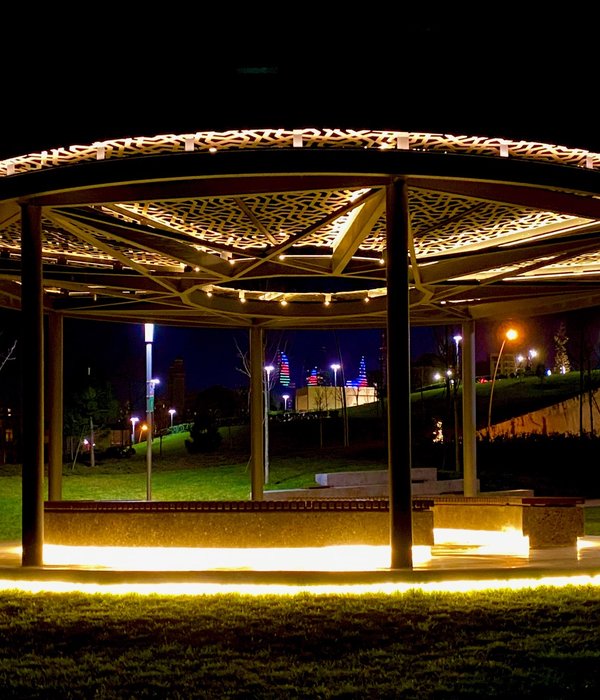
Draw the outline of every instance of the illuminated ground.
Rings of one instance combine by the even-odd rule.
[[[392,571],[387,566],[389,552],[386,547],[340,548],[265,550],[267,560],[259,558],[256,550],[155,550],[107,548],[99,553],[90,548],[62,548],[45,546],[45,567],[21,567],[20,546],[16,543],[5,543],[0,549],[0,589],[8,589],[109,592],[172,593],[205,593],[235,591],[253,592],[346,591],[376,592],[424,588],[430,590],[459,590],[502,587],[520,588],[538,585],[600,584],[600,536],[579,538],[577,548],[559,548],[502,552],[508,542],[482,546],[436,545],[429,552],[415,548],[413,569]]]

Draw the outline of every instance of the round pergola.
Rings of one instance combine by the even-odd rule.
[[[544,144],[438,134],[305,129],[292,131],[267,129],[129,138],[26,155],[0,162],[0,306],[22,309],[24,334],[24,418],[35,439],[26,442],[23,464],[23,564],[41,565],[43,540],[44,406],[44,315],[49,316],[50,496],[60,493],[62,414],[62,320],[65,316],[116,321],[249,329],[251,377],[252,495],[261,501],[264,448],[262,380],[264,330],[275,328],[387,328],[388,454],[390,481],[390,535],[393,569],[411,564],[410,422],[406,420],[410,397],[409,325],[463,324],[463,430],[465,495],[475,495],[474,328],[478,320],[545,314],[594,306],[600,302],[600,154]]]
[[[306,129],[296,131],[266,130],[217,133],[213,132],[123,139],[32,154],[0,162],[0,304],[11,308],[20,305],[21,204],[41,207],[44,307],[70,316],[218,327],[374,327],[386,324],[386,186],[395,179],[406,183],[409,225],[408,254],[411,323],[428,325],[472,319],[501,318],[518,313],[541,314],[597,304],[600,154],[535,143],[430,134]]]

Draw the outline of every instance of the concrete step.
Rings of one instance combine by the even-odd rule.
[[[388,487],[386,482],[385,484],[367,484],[360,486],[325,486],[301,489],[272,490],[264,492],[264,500],[313,499],[322,499],[326,498],[337,499],[388,498]],[[431,481],[412,484],[412,495],[462,494],[464,489],[463,479],[454,480]],[[476,486],[479,488],[479,481]]]
[[[322,486],[338,487],[347,486],[358,486],[376,484],[387,484],[388,480],[388,470],[370,470],[366,471],[357,471],[345,472],[325,473],[315,474],[315,481]],[[434,481],[437,479],[437,468],[413,468],[411,471],[411,482]]]

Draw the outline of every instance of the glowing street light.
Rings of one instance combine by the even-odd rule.
[[[495,367],[491,386],[488,412],[487,433],[489,438],[491,425],[492,405],[494,387],[496,378],[502,355],[506,342],[515,340],[518,336],[518,332],[513,328],[509,328],[506,332],[499,352]]]
[[[270,400],[270,380],[271,372],[275,369],[273,365],[268,365],[264,367],[265,373],[265,385],[266,383],[264,394],[265,398],[264,415],[264,483],[267,484],[269,480],[269,428],[268,424]]]
[[[282,397],[284,401],[284,412],[287,411],[287,401],[289,400],[290,396],[287,394],[283,394]]]
[[[340,368],[340,364],[335,363],[330,365],[330,368],[333,370],[334,374],[334,411],[337,407],[337,372]]]
[[[459,345],[462,340],[462,335],[458,334],[452,337],[455,343],[456,353],[456,368],[457,376],[459,373]]]
[[[139,418],[133,415],[130,419],[132,426],[131,440],[132,444],[135,444],[135,426],[138,421],[139,423]]]
[[[144,335],[146,351],[146,422],[147,426],[146,447],[146,482],[147,500],[151,501],[152,458],[152,423],[154,407],[154,391],[157,381],[152,378],[152,350],[154,330],[154,324],[145,323],[144,326]]]
[[[530,349],[528,352],[528,364],[530,371],[532,368],[532,364],[534,359],[537,357],[538,353],[536,349]]]
[[[170,427],[173,427],[173,421],[176,410],[172,408],[168,410],[168,412],[170,415]]]

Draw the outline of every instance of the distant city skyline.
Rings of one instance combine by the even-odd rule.
[[[66,318],[64,340],[65,387],[84,381],[89,371],[92,376],[105,379],[112,384],[118,397],[143,404],[145,378],[143,330],[142,325],[79,320]],[[176,359],[183,358],[186,377],[186,390],[193,393],[216,384],[232,388],[246,386],[248,381],[239,352],[247,352],[248,334],[245,329],[221,330],[156,325],[153,353],[154,374],[165,384],[159,390],[159,394],[165,391],[169,368]],[[366,372],[371,373],[380,369],[381,343],[381,329],[325,331],[297,330],[267,332],[266,363],[275,363],[277,349],[287,354],[291,382],[297,386],[305,386],[307,376],[314,367],[329,372],[332,363],[339,363],[338,342],[343,361],[345,380],[357,379],[361,359],[364,355]],[[540,352],[540,360],[551,368],[554,360],[554,337],[561,319],[565,319],[568,341],[567,347],[577,366],[581,333],[585,332],[592,357],[592,367],[599,365],[598,349],[600,345],[600,316],[594,308],[580,312],[536,318],[514,319],[521,326],[521,336],[514,346],[506,349],[506,353],[521,353],[533,348]],[[441,327],[416,327],[411,329],[411,354],[413,362],[425,353],[436,353],[438,342],[446,331]],[[482,366],[489,362],[489,356],[499,350],[498,333],[501,323],[476,323],[477,362]],[[0,376],[0,395],[4,402],[20,394],[20,348],[17,343],[14,359],[7,362]],[[0,325],[0,354],[20,335],[20,312],[3,310]],[[460,330],[460,324],[448,329],[450,334]],[[339,386],[343,380],[338,373]]]

